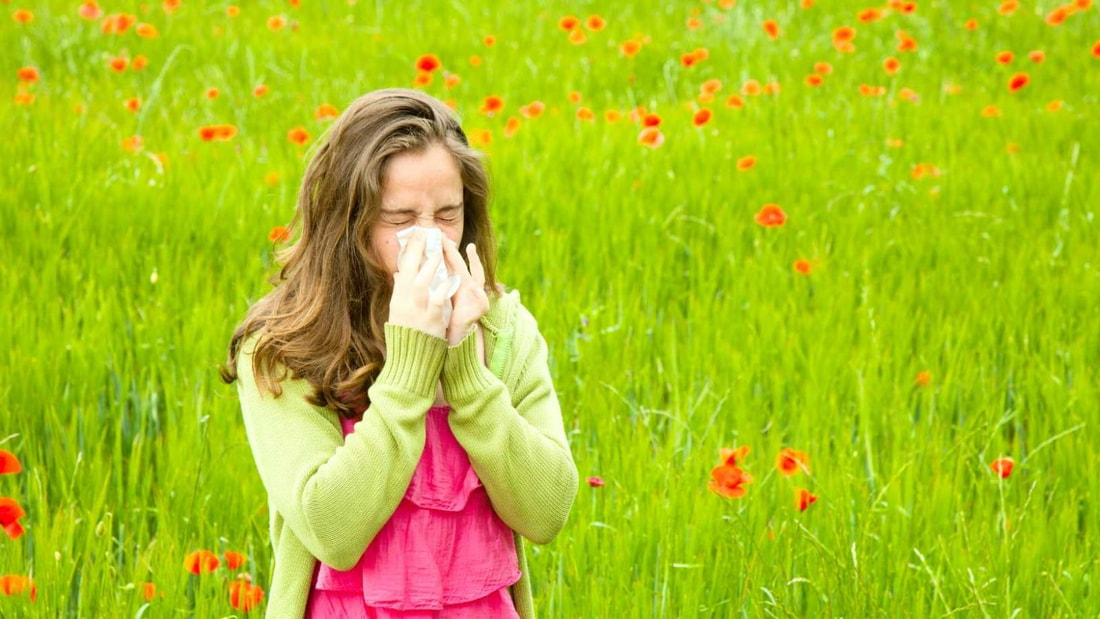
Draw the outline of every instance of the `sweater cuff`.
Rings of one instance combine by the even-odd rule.
[[[375,382],[391,385],[408,391],[419,396],[434,397],[447,347],[446,339],[435,337],[418,329],[386,322],[383,327],[386,345],[386,358],[382,369]]]
[[[477,349],[477,330],[473,329],[458,345],[447,348],[443,366],[443,386],[445,398],[452,403],[460,403],[478,394],[491,385],[495,377],[483,364]]]

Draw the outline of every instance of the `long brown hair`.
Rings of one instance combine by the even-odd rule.
[[[464,229],[460,247],[474,242],[485,270],[487,293],[496,294],[496,247],[488,215],[489,181],[479,153],[471,149],[455,114],[438,100],[416,90],[386,89],[369,93],[355,100],[330,127],[311,159],[302,181],[290,230],[297,238],[275,255],[282,268],[271,281],[276,287],[252,306],[231,337],[226,364],[219,371],[226,384],[237,380],[237,361],[243,342],[256,331],[263,330],[253,353],[253,370],[258,385],[278,397],[282,391],[279,383],[287,378],[306,379],[315,389],[309,401],[351,417],[355,408],[367,405],[367,390],[383,367],[384,324],[388,314],[393,279],[370,244],[370,230],[378,217],[387,163],[396,154],[422,151],[437,144],[446,148],[457,162],[463,184]]]

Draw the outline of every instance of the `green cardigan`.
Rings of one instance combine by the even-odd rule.
[[[387,362],[368,392],[372,404],[345,440],[337,413],[307,403],[312,387],[303,379],[284,380],[279,398],[257,388],[251,358],[258,335],[248,337],[238,358],[238,390],[245,428],[260,477],[268,493],[274,570],[267,594],[266,618],[303,618],[317,560],[342,571],[352,568],[401,501],[420,458],[425,440],[425,415],[435,399],[437,381],[442,377],[444,395],[452,410],[448,419],[453,433],[468,454],[498,516],[513,530],[522,577],[511,590],[520,617],[534,617],[533,597],[521,538],[540,545],[552,541],[564,526],[578,488],[578,479],[549,370],[546,344],[534,319],[515,291],[490,298],[490,310],[481,320],[489,369],[480,360],[473,333],[456,346],[418,330],[386,323]]]

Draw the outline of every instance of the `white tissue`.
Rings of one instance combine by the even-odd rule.
[[[409,238],[414,231],[419,230],[424,233],[426,242],[424,256],[420,266],[442,252],[443,235],[441,229],[412,226],[396,233],[400,248],[398,260],[400,260],[406,248]],[[444,323],[449,324],[452,311],[452,303],[450,299],[458,289],[460,282],[459,275],[450,275],[443,260],[439,265],[429,286],[430,291],[434,293],[442,287],[447,287],[447,298],[443,307],[443,315]]]

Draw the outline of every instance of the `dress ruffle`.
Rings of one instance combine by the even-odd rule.
[[[369,607],[398,611],[439,611],[447,607],[466,604],[507,588],[520,578],[512,531],[493,511],[489,498],[466,453],[451,431],[447,419],[449,406],[438,406],[428,410],[424,451],[404,496],[394,513],[374,538],[355,567],[345,572],[320,564],[314,588],[320,592],[361,593],[363,602]],[[354,430],[355,420],[343,420],[345,436]]]

